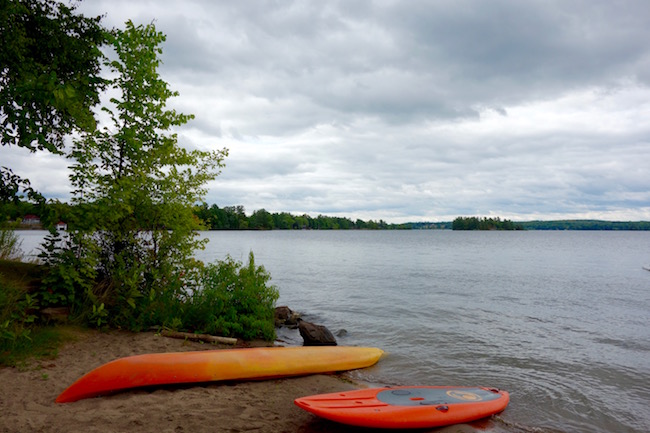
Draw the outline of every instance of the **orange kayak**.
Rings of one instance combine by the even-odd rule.
[[[375,348],[334,346],[301,347],[274,347],[152,354],[140,355],[117,359],[94,369],[79,379],[57,397],[56,403],[74,402],[78,400],[132,388],[169,384],[193,383],[230,380],[263,379],[333,372],[364,368],[375,364],[383,354],[382,350]]]
[[[317,395],[299,398],[294,401],[297,406],[320,417],[345,424],[364,427],[400,429],[438,427],[477,420],[503,411],[509,403],[509,395],[506,391],[480,387],[449,387],[418,386],[414,387],[387,387]]]

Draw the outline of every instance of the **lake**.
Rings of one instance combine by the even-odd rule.
[[[650,273],[641,267],[650,265],[650,232],[609,231],[605,232],[553,231],[471,232],[425,230],[421,231],[219,231],[200,234],[210,240],[206,249],[195,254],[203,261],[216,261],[228,255],[245,263],[252,250],[258,265],[264,265],[281,294],[277,305],[287,305],[308,320],[326,326],[334,332],[344,328],[348,333],[338,339],[340,345],[378,346],[389,353],[374,367],[350,373],[352,378],[375,385],[479,385],[505,389],[511,393],[511,403],[502,414],[488,422],[471,424],[478,431],[509,432],[650,432]],[[21,232],[24,250],[29,251],[40,232]],[[290,344],[301,344],[296,331],[281,331],[278,337]]]

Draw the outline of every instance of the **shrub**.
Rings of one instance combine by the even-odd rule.
[[[21,249],[21,245],[22,243],[18,237],[13,230],[9,229],[0,228],[0,260],[19,260],[23,257],[23,253]]]
[[[31,296],[22,288],[17,285],[10,282],[0,274],[0,355],[4,356],[14,350],[24,345],[29,345],[31,338],[30,336],[36,317],[34,313],[37,306],[37,302],[35,298]]]
[[[73,237],[66,241],[58,238],[56,234],[49,239],[42,258],[50,270],[44,278],[42,287],[37,291],[38,299],[43,305],[70,305],[74,317],[94,328],[107,326],[135,331],[161,326],[173,329],[241,338],[245,340],[260,339],[271,341],[275,338],[274,317],[274,307],[279,295],[277,288],[269,284],[271,277],[263,266],[257,266],[251,251],[247,265],[229,258],[207,265],[191,260],[178,267],[163,263],[159,266],[115,266],[111,279],[100,278],[101,272],[95,271],[97,262],[92,259],[92,255],[79,257],[74,254],[74,245],[84,239]]]
[[[184,327],[195,331],[225,336],[238,337],[247,340],[260,338],[269,341],[275,339],[274,316],[274,309],[279,293],[276,287],[267,283],[272,279],[263,266],[256,266],[253,253],[251,251],[247,266],[228,257],[224,260],[204,267],[199,274],[199,286],[188,298],[182,321]]]
[[[39,288],[36,293],[42,307],[51,306],[68,306],[73,311],[82,311],[84,302],[87,294],[91,293],[96,281],[95,264],[90,255],[82,256],[75,254],[82,246],[83,238],[70,232],[63,237],[54,229],[46,238],[39,257],[49,271],[43,277]]]

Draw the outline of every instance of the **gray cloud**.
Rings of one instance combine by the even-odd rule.
[[[120,27],[127,18],[144,25],[153,21],[166,36],[161,74],[181,95],[172,106],[197,118],[179,132],[184,146],[231,149],[223,174],[211,186],[207,201],[221,205],[243,204],[247,209],[331,214],[393,221],[444,220],[467,214],[496,215],[517,219],[575,217],[579,218],[650,219],[650,176],[645,167],[650,138],[650,4],[642,0],[610,1],[378,1],[284,2],[262,1],[215,2],[207,0],[138,2],[114,0],[81,3],[81,10],[90,15],[105,13],[105,24]],[[33,176],[53,195],[64,195],[64,163],[45,181],[41,170]],[[31,165],[18,157],[11,161],[29,173]]]

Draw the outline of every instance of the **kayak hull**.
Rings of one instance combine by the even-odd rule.
[[[295,400],[297,406],[320,417],[344,424],[365,427],[393,429],[426,428],[437,427],[473,421],[504,411],[509,402],[509,394],[505,391],[479,387],[446,387],[418,386],[416,387],[392,387],[367,389],[302,397]]]
[[[232,380],[264,379],[341,371],[364,368],[375,364],[383,354],[382,350],[376,348],[333,346],[301,347],[274,347],[149,354],[126,357],[115,360],[96,368],[79,379],[57,397],[56,403],[65,403],[133,388],[160,385],[193,383]]]

